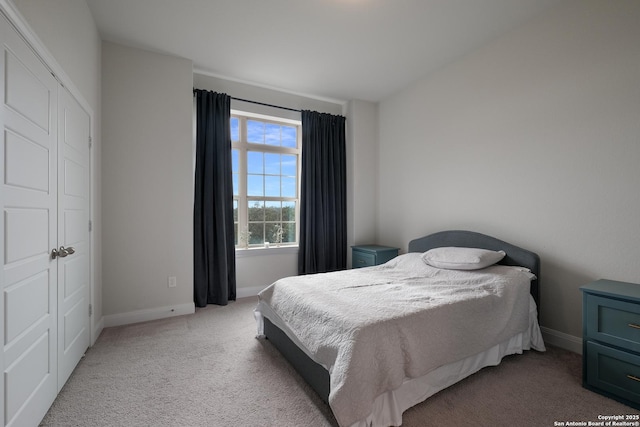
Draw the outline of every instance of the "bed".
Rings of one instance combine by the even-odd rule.
[[[452,229],[412,240],[409,244],[408,252],[381,266],[281,279],[261,292],[255,312],[259,336],[269,340],[331,408],[339,425],[352,427],[402,425],[402,412],[484,367],[498,365],[504,356],[532,349],[545,351],[537,319],[540,300],[539,289],[540,259],[535,253],[481,233]],[[478,269],[434,263],[428,258],[433,253],[447,253],[457,248],[461,251],[480,249],[498,257],[498,261]]]

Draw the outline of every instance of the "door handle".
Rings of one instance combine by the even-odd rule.
[[[56,259],[57,257],[62,258],[63,258],[74,253],[75,253],[75,249],[72,247],[65,248],[62,245],[59,249],[55,249],[55,248],[51,251],[51,255],[52,259]]]

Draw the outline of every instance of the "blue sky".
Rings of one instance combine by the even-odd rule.
[[[296,197],[297,158],[295,155],[275,153],[265,153],[257,151],[248,151],[247,156],[247,196]],[[295,127],[252,120],[247,120],[247,140],[251,143],[295,148],[297,141]],[[231,134],[232,140],[239,140],[239,122],[238,118],[231,118]],[[236,149],[232,151],[233,172],[239,171],[239,153]],[[234,173],[234,194],[237,194],[238,182],[238,176]]]
[[[296,127],[269,123],[253,120],[247,120],[247,141],[253,143],[271,145],[292,148],[296,148]],[[237,141],[239,138],[239,120],[236,118],[231,118],[231,133],[232,141]]]

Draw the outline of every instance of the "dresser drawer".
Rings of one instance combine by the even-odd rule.
[[[376,255],[374,254],[361,252],[357,251],[352,251],[352,264],[353,268],[367,267],[376,265]]]
[[[605,346],[592,342],[587,342],[586,367],[586,383],[590,386],[628,400],[635,403],[640,403],[640,356]]]
[[[586,338],[596,340],[600,342],[635,351],[640,353],[640,305],[634,303],[590,294],[586,294],[585,307],[586,313]]]

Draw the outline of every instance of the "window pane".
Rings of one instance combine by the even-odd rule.
[[[289,197],[293,198],[296,197],[296,178],[292,177],[282,177],[282,197]]]
[[[266,133],[265,134],[265,143],[269,145],[279,146],[281,145],[280,140],[280,125],[273,124],[267,123],[265,126]]]
[[[238,245],[238,224],[236,223],[234,223],[234,245]]]
[[[290,148],[296,148],[297,144],[297,135],[295,127],[286,126],[282,126],[282,146]]]
[[[235,149],[232,149],[232,172],[237,173],[239,172],[239,150]]]
[[[280,224],[278,223],[266,223],[265,226],[265,241],[273,242],[277,242],[278,237],[277,232],[279,228]]]
[[[247,175],[247,196],[264,196],[264,175]]]
[[[267,201],[265,204],[265,221],[274,221],[281,222],[281,202],[277,201]]]
[[[253,120],[247,120],[247,142],[253,143],[264,144],[264,124],[265,123]]]
[[[272,153],[265,153],[265,174],[278,175],[281,173],[280,160],[281,162],[281,155]]]
[[[288,243],[295,242],[296,240],[295,229],[296,229],[294,221],[293,223],[284,223],[282,224],[283,230],[283,237],[282,242],[284,243]]]
[[[254,201],[249,201],[248,216],[249,221],[264,221],[264,201],[258,201],[252,200]]]
[[[264,173],[264,155],[262,152],[250,151],[247,154],[247,172],[251,174],[260,174]]]
[[[282,175],[291,176],[297,176],[297,155],[291,155],[283,154],[281,158],[282,169],[281,170]]]
[[[233,182],[233,194],[234,196],[238,196],[239,194],[239,175],[234,173],[232,176]]]
[[[287,202],[282,202],[282,221],[295,221],[295,210],[296,202],[292,202],[286,201]]]
[[[265,242],[264,235],[264,223],[249,223],[249,230],[251,234],[250,239],[250,244],[261,244]]]
[[[280,182],[280,176],[264,176],[265,186],[265,195],[268,197],[280,197],[281,193]]]
[[[239,168],[240,170],[239,163],[239,150],[233,148],[232,153],[232,168],[233,190],[233,195],[238,197],[239,193]]]
[[[231,128],[231,140],[234,141],[238,141],[239,139],[239,119],[237,118],[231,118],[230,122]]]

